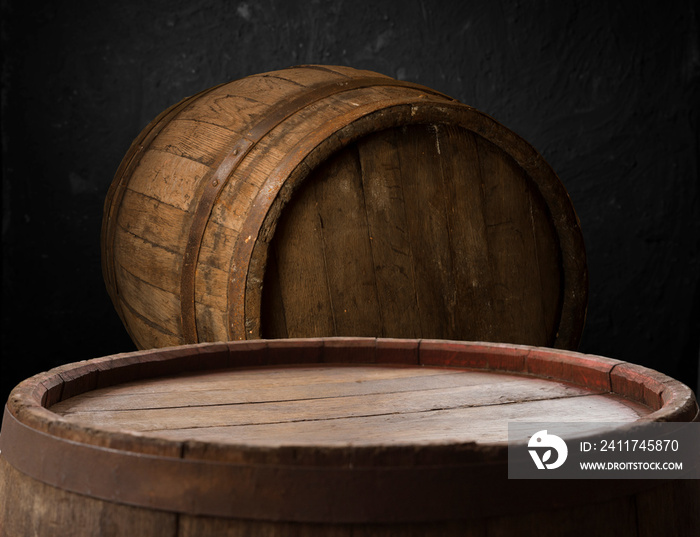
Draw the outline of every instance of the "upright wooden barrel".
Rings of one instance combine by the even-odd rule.
[[[133,143],[116,174],[105,203],[102,240],[104,276],[112,301],[138,348],[265,337],[371,336],[496,341],[569,348],[577,346],[583,324],[587,298],[585,251],[578,221],[565,189],[544,159],[525,141],[483,113],[428,88],[373,73],[343,67],[303,66],[249,77],[206,90],[171,107],[152,122]]]
[[[644,482],[637,480],[520,480],[507,479],[507,421],[608,422],[638,424],[696,419],[698,408],[692,392],[682,384],[643,367],[601,357],[516,345],[360,338],[208,343],[125,354],[66,365],[25,380],[10,394],[0,434],[0,527],[7,536],[43,535],[81,537],[104,535],[179,537],[219,535],[304,536],[515,535],[538,537],[545,535],[689,535],[699,522],[700,481]]]

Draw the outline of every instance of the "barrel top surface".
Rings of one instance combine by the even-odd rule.
[[[694,395],[686,386],[653,370],[612,359],[566,351],[510,344],[364,338],[316,338],[312,339],[263,340],[199,344],[116,355],[65,365],[23,381],[13,392],[8,402],[8,411],[27,426],[58,436],[110,446],[116,437],[118,445],[135,451],[193,440],[228,445],[237,450],[258,447],[301,446],[316,447],[405,446],[471,443],[480,444],[505,443],[508,420],[633,422],[639,420],[692,421],[698,413]]]
[[[24,381],[13,390],[5,410],[0,441],[1,458],[25,475],[54,487],[123,504],[191,514],[251,519],[329,522],[441,520],[494,513],[493,493],[510,494],[506,503],[524,508],[520,490],[507,485],[506,423],[511,420],[597,421],[604,428],[580,433],[602,433],[622,422],[638,428],[652,421],[697,421],[698,408],[691,389],[657,372],[617,360],[551,349],[506,344],[364,338],[320,338],[303,340],[265,340],[199,344],[116,355],[62,366]],[[551,501],[560,501],[557,489],[547,490]]]
[[[503,373],[421,366],[316,364],[305,366],[271,366],[177,375],[156,379],[138,381],[88,392],[55,404],[50,410],[71,423],[82,426],[127,432],[180,441],[190,440],[263,447],[298,446],[351,446],[422,445],[472,442],[485,444],[508,441],[507,423],[513,421],[631,422],[653,412],[650,408],[599,389],[584,388],[559,381]]]

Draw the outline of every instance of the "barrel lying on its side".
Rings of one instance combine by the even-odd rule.
[[[585,251],[577,219],[567,193],[550,167],[528,143],[483,113],[428,88],[373,73],[343,67],[303,66],[245,78],[206,90],[170,108],[150,124],[134,142],[118,170],[105,203],[102,241],[104,274],[109,293],[129,333],[140,348],[264,337],[372,336],[497,341],[575,349],[582,331],[587,299]]]

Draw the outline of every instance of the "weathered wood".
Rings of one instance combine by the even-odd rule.
[[[513,159],[503,156],[500,150],[481,139],[477,139],[480,173],[485,183],[483,208],[492,277],[498,284],[494,286],[493,301],[497,319],[509,327],[509,341],[516,343],[526,343],[534,336],[531,332],[534,327],[546,333],[552,328],[544,326],[542,316],[542,303],[543,295],[540,287],[539,264],[535,246],[530,197],[530,186],[522,170]],[[520,321],[529,316],[534,321],[528,326]],[[545,333],[539,333],[536,337],[545,339]]]
[[[233,133],[228,129],[196,119],[194,120],[174,118],[154,140],[151,145],[152,149],[175,155],[208,166],[216,165],[218,155],[222,153],[228,145]]]
[[[364,194],[368,232],[371,242],[372,257],[382,325],[382,335],[390,335],[403,338],[414,338],[420,335],[420,327],[415,292],[415,277],[412,262],[413,253],[407,231],[407,214],[394,131],[386,130],[360,140],[357,144],[362,174],[362,190]]]
[[[594,420],[605,430],[605,422],[634,422],[640,420],[689,421],[698,411],[694,396],[687,387],[654,371],[615,360],[557,350],[504,344],[362,338],[250,341],[186,346],[130,353],[66,365],[28,379],[15,389],[8,401],[0,442],[0,527],[8,536],[43,534],[85,536],[99,534],[146,536],[223,535],[503,535],[685,535],[697,526],[698,484],[688,481],[637,484],[635,480],[570,482],[555,480],[536,482],[507,479],[506,428],[509,420]]]
[[[446,199],[434,132],[427,126],[420,126],[406,131],[411,134],[398,147],[398,158],[402,173],[402,183],[407,217],[406,224],[411,243],[415,281],[415,292],[419,317],[419,337],[449,339],[456,330],[454,314],[456,303],[455,288],[452,276],[452,260],[449,255],[449,232],[445,207]],[[479,340],[484,338],[470,337],[457,337],[453,339]]]
[[[482,373],[437,375],[429,370],[419,369],[409,372],[402,368],[397,373],[411,376],[385,379],[393,373],[391,367],[329,369],[325,366],[302,371],[269,369],[240,372],[233,377],[234,383],[230,387],[224,377],[206,384],[206,392],[192,384],[179,386],[176,393],[162,392],[146,396],[138,383],[133,386],[135,394],[130,397],[122,393],[112,399],[110,389],[92,392],[84,399],[79,396],[54,406],[52,410],[70,421],[88,426],[158,432],[172,438],[184,438],[196,432],[197,437],[224,442],[228,440],[278,444],[288,442],[321,445],[342,443],[353,437],[356,444],[410,442],[416,445],[446,439],[455,442],[504,441],[506,420],[525,416],[554,420],[574,416],[571,420],[583,422],[612,421],[625,422],[649,413],[644,406],[626,404],[590,391],[548,381]],[[266,374],[277,380],[273,388],[263,388]],[[289,372],[291,380],[284,382]],[[204,428],[218,428],[211,432]]]
[[[178,514],[145,509],[92,498],[66,491],[26,477],[0,457],[0,534],[4,537],[42,536],[61,537],[85,537],[101,535],[172,537],[178,536],[177,522]],[[71,505],[77,508],[66,508]]]
[[[272,248],[283,258],[276,263],[289,269],[268,274],[265,297],[271,302],[280,301],[275,293],[304,297],[303,303],[292,304],[277,325],[269,322],[265,335],[275,337],[290,333],[286,321],[298,314],[297,325],[313,326],[319,316],[332,318],[334,334],[419,336],[464,339],[504,339],[523,342],[534,340],[542,343],[551,339],[555,315],[559,308],[559,290],[542,290],[543,280],[559,288],[559,262],[550,223],[540,217],[536,221],[533,207],[541,204],[540,198],[510,161],[502,163],[482,140],[481,160],[486,161],[487,171],[482,174],[476,140],[463,129],[440,129],[436,126],[396,129],[377,133],[358,142],[359,169],[350,146],[311,176],[281,220]],[[337,324],[349,315],[344,301],[363,306],[350,330]],[[317,308],[326,293],[317,283],[325,282],[335,290],[323,309]],[[485,204],[482,189],[489,188],[491,201]],[[314,222],[314,228],[301,227],[301,222]],[[488,219],[493,230],[487,230],[484,218]],[[298,328],[292,335],[305,335]]]
[[[615,421],[624,422],[649,413],[646,407],[625,402],[591,391],[543,380],[479,372],[452,373],[444,369],[377,366],[338,367],[318,366],[302,368],[244,370],[138,382],[86,393],[53,406],[51,410],[72,422],[88,426],[137,430],[146,434],[155,430],[156,436],[183,439],[193,436],[210,441],[225,442],[229,441],[278,445],[288,442],[322,445],[342,443],[353,437],[357,445],[374,442],[419,444],[436,440],[458,442],[487,442],[505,440],[507,420],[525,416],[544,420],[569,419],[581,422]]]
[[[320,218],[315,212],[307,211],[286,216],[293,219],[290,229],[296,231],[292,233],[281,232],[280,241],[270,257],[274,258],[275,270],[268,273],[267,281],[275,281],[264,285],[271,291],[278,290],[278,294],[267,293],[265,302],[266,320],[272,321],[275,315],[278,327],[277,336],[300,337],[314,337],[321,336],[325,333],[335,333],[335,327],[329,285],[326,277],[325,260],[323,253],[323,238]],[[315,198],[313,189],[299,194],[299,203],[315,206]],[[304,269],[310,269],[312,274],[322,274],[323,278],[309,278]],[[282,305],[282,310],[272,310],[277,305]],[[285,286],[280,286],[280,278],[284,278]]]
[[[478,165],[477,137],[468,131],[451,126],[439,128],[436,132],[436,145],[440,146],[442,174],[446,190],[446,213],[450,237],[450,253],[453,260],[453,276],[456,289],[460,290],[456,306],[455,321],[457,327],[473,327],[474,335],[485,341],[498,340],[503,329],[493,307],[483,307],[492,301],[495,282],[490,264],[494,253],[487,236],[484,206],[484,188],[488,178],[483,176]],[[557,297],[547,297],[556,303]],[[554,273],[559,270],[554,266]]]
[[[347,149],[339,159],[331,163],[321,173],[321,177],[332,178],[332,181],[319,181],[315,183],[315,203],[319,218],[327,279],[331,300],[335,334],[341,336],[368,336],[377,335],[377,328],[382,325],[380,316],[371,247],[371,239],[367,226],[365,201],[361,185],[361,176],[356,151]],[[298,265],[294,269],[301,271],[305,277],[313,277],[313,273],[305,273],[304,268]]]
[[[249,77],[213,88],[184,101],[160,115],[132,145],[116,175],[105,204],[102,241],[104,272],[108,290],[130,334],[140,348],[191,342],[257,338],[353,335],[499,341],[574,348],[580,337],[586,305],[586,268],[582,237],[573,208],[555,173],[528,144],[487,116],[433,90],[373,73],[342,67],[304,66]],[[168,313],[158,314],[164,302]]]

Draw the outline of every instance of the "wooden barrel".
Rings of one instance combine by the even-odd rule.
[[[587,300],[587,280],[584,247],[578,221],[566,191],[548,164],[529,144],[485,114],[430,89],[375,73],[342,67],[305,66],[253,76],[212,88],[186,99],[162,113],[135,140],[117,172],[105,202],[102,239],[104,276],[112,301],[139,349],[198,342],[287,337],[359,336],[497,341],[575,349],[582,331]]]
[[[512,480],[507,477],[506,421],[601,421],[646,424],[656,421],[692,421],[699,411],[693,394],[686,386],[649,369],[615,360],[565,351],[504,344],[362,338],[334,338],[209,343],[123,354],[63,366],[24,381],[10,395],[0,435],[0,527],[9,535],[93,536],[116,535],[160,537],[218,535],[317,536],[384,535],[596,535],[637,536],[649,534],[688,535],[698,527],[699,481],[643,482],[636,480]]]

